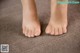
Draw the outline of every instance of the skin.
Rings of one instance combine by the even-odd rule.
[[[51,15],[49,23],[45,31],[47,34],[56,35],[60,35],[66,33],[67,33],[67,27],[68,23],[67,18],[67,4],[57,4],[57,1],[55,0],[51,0]]]
[[[41,29],[39,21],[37,14],[37,12],[35,2],[34,0],[22,0],[23,12],[23,24],[22,22],[23,26],[22,24],[23,33],[25,36],[30,37],[39,36],[41,32]]]
[[[45,30],[45,31],[47,34],[56,35],[60,35],[64,33],[67,33],[67,26],[68,24],[67,21],[68,23],[67,18],[67,4],[61,5],[63,4],[59,4],[58,6],[57,1],[58,0],[51,0],[51,13],[50,20]],[[35,0],[22,0],[23,12],[23,20],[22,24],[23,34],[28,37],[32,37],[39,36],[41,33],[41,29],[39,21],[37,14],[37,8],[36,10]]]

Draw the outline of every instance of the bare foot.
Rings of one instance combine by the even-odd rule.
[[[56,19],[50,19],[50,21],[46,29],[46,33],[48,34],[55,35],[60,35],[67,32],[67,20],[65,19],[58,19],[60,20]],[[53,18],[52,16],[51,18]]]
[[[39,36],[41,32],[39,20],[37,16],[37,12],[35,4],[35,1],[33,0],[22,0],[23,10],[23,21],[22,26],[23,30],[23,34],[25,34],[25,36],[30,37]]]
[[[48,25],[45,31],[47,34],[56,35],[60,35],[64,33],[67,33],[67,27],[68,23],[67,18],[67,5],[61,5],[57,7],[60,7],[56,9],[58,10],[55,10],[52,6],[51,11],[51,17]],[[52,3],[52,5],[53,5],[53,4]],[[56,7],[56,6],[55,5],[55,7]]]

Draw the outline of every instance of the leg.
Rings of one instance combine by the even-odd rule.
[[[46,33],[53,35],[59,35],[67,32],[67,24],[68,26],[67,17],[67,4],[57,4],[57,0],[51,0],[51,17],[48,25],[46,29]]]
[[[39,34],[41,33],[39,20],[37,16],[37,11],[36,7],[35,2],[34,0],[22,0],[23,12],[23,21],[22,26],[23,30],[23,34],[25,34],[25,36],[32,37],[41,35]]]

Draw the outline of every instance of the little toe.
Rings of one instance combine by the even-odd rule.
[[[67,27],[63,27],[63,33],[67,33]]]
[[[28,36],[28,29],[25,28],[25,33],[24,31],[25,36]]]

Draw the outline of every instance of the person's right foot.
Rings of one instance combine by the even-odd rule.
[[[22,24],[23,34],[25,34],[25,36],[30,37],[39,36],[41,32],[41,30],[39,20],[37,16],[37,12],[35,4],[36,3],[32,0],[24,0],[22,1],[23,7],[23,23]]]
[[[25,15],[27,16],[23,17],[23,21],[22,26],[23,24],[22,29],[23,27],[23,32],[25,35],[26,36],[30,37],[39,36],[41,32],[40,25],[39,21],[37,19],[33,19],[33,16],[29,16]],[[26,19],[26,17],[32,18],[30,19]],[[34,18],[36,18],[35,16]]]

